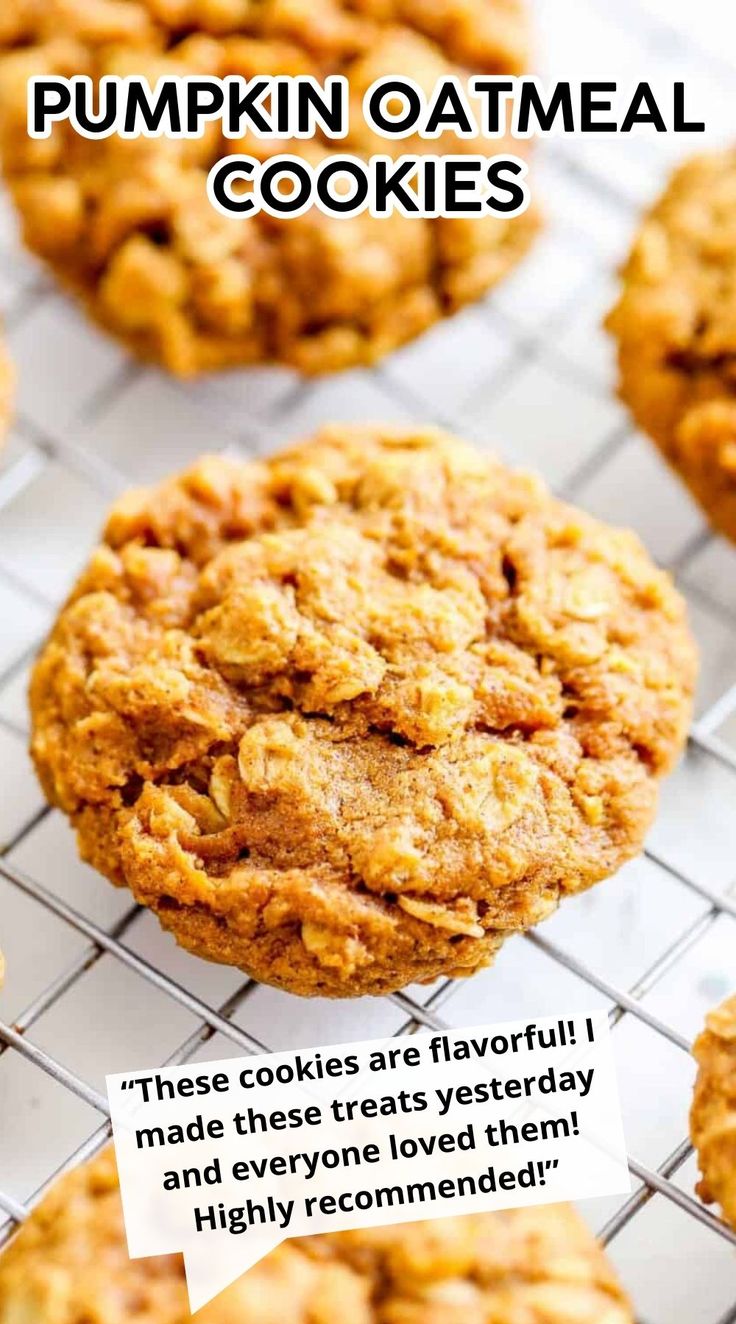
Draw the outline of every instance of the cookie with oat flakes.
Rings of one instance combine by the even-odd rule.
[[[736,1230],[736,995],[729,998],[707,1016],[705,1027],[694,1044],[693,1052],[699,1067],[690,1116],[690,1132],[702,1176],[698,1189],[701,1198],[708,1203],[715,1202],[721,1207],[724,1219]]]
[[[605,1255],[577,1214],[568,1206],[552,1205],[329,1234],[285,1242],[201,1311],[201,1324],[331,1324],[342,1318],[356,1324],[512,1324],[634,1324],[630,1306]],[[181,1256],[128,1259],[114,1156],[111,1149],[57,1182],[0,1260],[0,1324],[78,1324],[83,1319],[123,1324],[134,1316],[141,1324],[186,1324],[191,1319]]]
[[[684,481],[716,530],[736,541],[736,149],[695,158],[677,170],[664,193],[644,221],[623,274],[622,294],[606,323],[618,342],[621,397],[631,410],[637,423],[652,437],[670,466]]]
[[[533,215],[422,219],[402,216],[329,218],[316,209],[284,221],[262,214],[244,222],[215,212],[206,195],[207,172],[222,157],[241,151],[259,158],[283,151],[283,142],[223,139],[214,123],[201,140],[90,140],[77,136],[68,124],[56,124],[49,139],[32,141],[26,131],[27,80],[31,75],[145,76],[153,86],[160,76],[346,75],[352,94],[351,130],[339,147],[350,155],[444,151],[443,143],[376,139],[362,117],[362,94],[377,77],[408,74],[429,91],[443,75],[523,73],[528,55],[524,0],[195,0],[4,0],[0,17],[0,140],[5,174],[22,221],[26,241],[82,299],[95,319],[138,354],[182,375],[262,361],[280,361],[312,374],[372,362],[492,287],[522,256],[537,226]],[[327,138],[288,145],[316,165],[332,148]],[[446,149],[452,153],[485,151],[481,143],[452,137]]]
[[[208,458],[168,483],[124,497],[112,510],[101,545],[83,572],[35,666],[32,682],[33,756],[48,798],[70,816],[86,859],[152,909],[187,949],[299,994],[341,996],[391,992],[417,980],[467,974],[490,962],[503,939],[551,914],[562,897],[592,886],[637,853],[654,814],[658,783],[680,752],[688,721],[696,662],[681,599],[632,534],[611,529],[553,498],[542,484],[439,432],[335,426],[264,463]]]

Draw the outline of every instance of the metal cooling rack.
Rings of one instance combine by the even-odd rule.
[[[668,146],[637,141],[605,151],[570,142],[549,144],[540,155],[538,188],[551,210],[546,236],[524,265],[492,297],[373,370],[304,385],[288,372],[260,370],[190,387],[176,385],[124,358],[84,323],[19,251],[9,226],[0,225],[0,286],[12,346],[21,368],[19,416],[13,439],[0,460],[0,605],[13,640],[0,656],[0,757],[12,811],[0,858],[0,879],[14,903],[22,898],[40,925],[53,918],[47,950],[29,976],[29,1001],[0,1025],[0,1245],[6,1242],[60,1172],[97,1152],[110,1136],[106,1099],[52,1036],[56,1015],[71,1016],[74,1036],[94,1036],[95,1006],[79,1011],[78,993],[99,969],[124,971],[153,1010],[173,1004],[187,1024],[160,1058],[166,1065],[229,1052],[260,1052],[282,1047],[279,1000],[262,1001],[264,989],[232,972],[224,995],[199,982],[200,962],[176,968],[165,934],[143,944],[138,940],[139,908],[124,905],[100,917],[84,889],[59,887],[53,850],[42,868],[22,867],[55,817],[30,788],[19,743],[26,726],[19,688],[43,630],[111,495],[187,462],[200,449],[258,451],[322,421],[346,418],[430,419],[479,439],[504,439],[508,457],[540,466],[556,489],[616,521],[636,523],[658,556],[672,567],[689,598],[706,661],[704,703],[688,740],[687,781],[718,820],[733,817],[736,793],[736,555],[708,533],[679,489],[610,398],[610,371],[596,326],[610,293],[610,272],[624,249],[640,203],[655,192],[670,162]],[[645,849],[665,910],[684,915],[662,941],[654,925],[633,979],[608,978],[578,952],[591,913],[572,901],[563,942],[553,921],[504,948],[505,969],[532,969],[579,987],[586,1006],[607,1004],[612,1027],[636,1026],[689,1060],[691,1038],[672,1011],[672,989],[713,934],[736,919],[736,870],[699,868],[695,851],[682,848],[691,828],[677,814]],[[678,1314],[678,1324],[736,1324],[736,1235],[692,1194],[692,1149],[684,1138],[651,1161],[629,1156],[634,1193],[611,1208],[599,1232],[615,1259],[620,1242],[652,1239],[651,1252],[682,1288],[697,1269],[688,1254],[688,1231],[697,1228],[728,1251],[714,1263],[719,1282],[715,1311]],[[679,5],[650,0],[590,0],[582,34],[577,0],[539,0],[539,20],[554,75],[573,76],[576,57],[590,73],[591,41],[630,72],[638,53],[645,72],[705,79],[716,102],[735,70],[678,28]],[[1,1172],[13,1148],[17,1114],[2,1101],[3,1067],[21,1060],[31,1069],[26,1098],[52,1130],[68,1098],[81,1106],[83,1140],[56,1149],[40,1179]],[[493,969],[466,982],[443,981],[428,991],[412,989],[391,996],[385,1012],[395,1033],[452,1028],[453,1008],[473,997],[476,1019],[498,1019]],[[341,1003],[339,1032],[321,1003],[307,1031],[312,1043],[367,1035],[362,1010]],[[654,1244],[658,1226],[643,1223],[649,1209],[681,1214],[675,1248]],[[684,1119],[690,1099],[663,1081],[670,1118]],[[106,1040],[95,1075],[129,1066]],[[54,933],[74,934],[72,958],[57,960]],[[11,954],[7,995],[13,990],[12,939],[0,917],[0,940]],[[662,1324],[673,1312],[649,1301],[646,1319]],[[719,998],[701,979],[700,999]],[[736,957],[724,973],[736,987]],[[725,948],[736,951],[732,930]]]

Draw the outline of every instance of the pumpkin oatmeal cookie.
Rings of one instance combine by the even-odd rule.
[[[342,1318],[353,1324],[507,1324],[634,1324],[630,1307],[607,1259],[574,1210],[562,1204],[316,1236],[284,1243],[197,1315],[202,1324],[331,1324]],[[83,1320],[120,1324],[134,1317],[142,1324],[187,1324],[190,1318],[182,1262],[178,1255],[130,1261],[127,1254],[114,1156],[111,1150],[57,1182],[0,1261],[0,1324],[79,1324]]]
[[[528,38],[524,0],[189,0],[3,0],[0,18],[0,137],[5,173],[20,214],[26,241],[83,300],[94,318],[137,353],[179,374],[276,359],[310,374],[373,361],[486,291],[520,258],[537,224],[529,212],[517,218],[327,218],[315,208],[300,218],[280,220],[264,215],[240,221],[218,215],[206,197],[206,175],[218,158],[243,151],[260,159],[288,148],[317,164],[332,148],[327,139],[292,143],[223,139],[215,124],[201,140],[84,140],[66,124],[56,125],[50,139],[33,141],[26,134],[26,86],[29,75],[144,75],[154,85],[160,75],[347,75],[352,91],[351,131],[339,148],[353,155],[442,151],[436,142],[378,140],[369,132],[361,111],[362,94],[377,77],[407,73],[429,90],[447,73],[521,73],[526,67]],[[486,148],[453,137],[448,150],[477,152]]]
[[[15,380],[15,376],[11,360],[3,343],[0,338],[0,447],[3,442],[10,424]]]
[[[736,541],[736,150],[693,159],[676,172],[664,194],[646,218],[623,273],[623,292],[607,323],[619,342],[620,395],[631,409],[637,422],[650,434],[673,469],[680,475],[716,529]]]
[[[698,1187],[698,1195],[707,1203],[714,1202],[720,1206],[725,1220],[736,1229],[736,994],[708,1015],[705,1028],[696,1041],[693,1051],[699,1066],[690,1117],[690,1130],[692,1142],[697,1154],[702,1178]]]
[[[686,732],[695,664],[682,601],[631,533],[610,529],[553,498],[535,477],[517,473],[443,433],[335,426],[265,463],[206,458],[180,477],[121,499],[38,660],[32,677],[33,755],[46,795],[73,820],[83,857],[153,910],[186,948],[297,993],[339,996],[385,992],[442,975],[463,975],[489,963],[504,937],[549,916],[562,896],[588,888],[638,852],[654,812],[659,778],[674,763]]]

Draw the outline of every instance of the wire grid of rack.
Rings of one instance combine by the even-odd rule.
[[[551,143],[540,154],[533,181],[548,210],[547,231],[528,260],[493,296],[377,367],[306,385],[284,369],[253,370],[189,387],[135,365],[87,325],[19,251],[9,217],[0,226],[0,295],[21,377],[17,428],[0,461],[0,840],[0,942],[9,957],[7,988],[0,997],[0,1245],[20,1226],[58,1171],[93,1154],[109,1137],[104,1072],[205,1058],[606,1005],[614,1032],[631,1153],[632,1195],[624,1200],[591,1202],[585,1212],[611,1250],[647,1324],[733,1324],[736,1319],[736,1237],[694,1196],[694,1157],[684,1136],[693,1070],[689,1047],[705,1009],[736,985],[736,553],[709,534],[687,499],[612,399],[610,355],[597,327],[640,204],[654,194],[670,162],[672,143],[639,139],[625,144]],[[42,804],[26,764],[24,686],[29,661],[113,494],[132,482],[153,479],[205,449],[255,453],[324,422],[350,418],[437,421],[543,470],[554,487],[606,517],[635,525],[686,591],[705,660],[700,706],[683,766],[665,791],[662,814],[642,859],[585,897],[572,900],[541,929],[508,943],[494,968],[468,981],[408,989],[388,999],[335,1004],[301,1002],[181,953],[147,916],[77,862],[68,828]],[[591,0],[583,16],[576,0],[539,0],[537,9],[549,70],[560,76],[591,76],[591,51],[602,51],[602,72],[692,79],[720,115],[735,74],[716,46],[677,29],[680,6],[655,0]]]

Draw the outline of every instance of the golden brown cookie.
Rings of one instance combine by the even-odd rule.
[[[736,149],[717,155],[698,157],[679,169],[643,224],[623,274],[623,294],[608,319],[608,326],[619,342],[620,394],[703,508],[716,530],[736,540]]]
[[[559,1205],[325,1235],[284,1243],[200,1313],[201,1324],[333,1324],[340,1319],[353,1324],[548,1324],[633,1324],[631,1309],[604,1254],[572,1208]],[[0,1324],[80,1324],[95,1321],[122,1324],[134,1318],[141,1324],[186,1324],[190,1320],[182,1263],[178,1256],[128,1260],[113,1152],[109,1150],[58,1182],[0,1261]]]
[[[736,994],[708,1015],[705,1028],[696,1041],[693,1051],[699,1066],[690,1117],[690,1132],[693,1145],[697,1153],[702,1177],[697,1191],[704,1201],[720,1205],[724,1217],[736,1230]]]
[[[207,173],[218,158],[243,151],[260,158],[287,149],[319,162],[331,147],[328,141],[273,143],[261,139],[225,140],[214,131],[195,142],[88,140],[57,124],[50,139],[33,141],[26,134],[26,83],[31,74],[145,75],[154,85],[161,74],[349,76],[353,101],[351,134],[337,145],[351,155],[443,151],[436,141],[375,140],[361,117],[362,94],[376,78],[401,72],[430,89],[449,72],[519,73],[525,68],[528,38],[524,0],[203,0],[4,0],[0,17],[0,136],[5,172],[21,217],[27,243],[80,295],[95,318],[139,355],[159,361],[178,375],[265,360],[281,360],[311,374],[373,361],[488,289],[518,260],[537,224],[532,216],[424,220],[407,217],[334,219],[314,209],[298,219],[279,220],[263,215],[243,222],[220,216],[204,192]],[[486,151],[487,144],[451,138],[448,151]]]
[[[444,433],[336,426],[264,463],[206,458],[180,477],[121,499],[36,665],[32,682],[33,754],[46,794],[71,817],[85,858],[153,910],[186,948],[296,993],[340,996],[381,993],[436,976],[469,974],[490,961],[504,937],[549,915],[562,896],[588,888],[638,852],[655,810],[659,778],[674,762],[686,733],[695,664],[682,601],[631,533],[613,530],[554,499],[534,477],[514,472]]]
[[[11,419],[15,379],[14,369],[4,344],[0,338],[0,447],[3,444]]]

